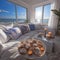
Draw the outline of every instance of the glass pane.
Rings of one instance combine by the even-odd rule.
[[[27,16],[26,12],[26,8],[19,6],[17,6],[17,18],[19,22],[25,22],[27,18],[27,17],[26,14]]]
[[[43,20],[43,24],[48,24],[49,19],[50,15],[50,11],[51,5],[49,4],[50,5],[45,5],[44,8],[44,13]]]
[[[38,7],[36,8],[35,9],[35,19],[37,23],[40,23],[42,19],[42,7]]]
[[[11,3],[6,0],[0,0],[0,22],[12,22],[16,21],[15,14],[15,5]]]

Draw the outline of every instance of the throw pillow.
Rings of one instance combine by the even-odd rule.
[[[21,25],[20,29],[21,29],[22,34],[24,34],[28,32],[29,32],[29,30],[28,26]]]
[[[20,36],[22,35],[21,30],[17,27],[13,27],[15,28],[12,28],[7,31],[6,32],[7,35],[12,39],[16,39]]]
[[[36,30],[35,29],[35,25],[33,24],[29,24],[30,31]]]

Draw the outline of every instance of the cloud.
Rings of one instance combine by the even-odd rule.
[[[4,10],[0,10],[0,12],[4,12],[8,13],[10,11]]]

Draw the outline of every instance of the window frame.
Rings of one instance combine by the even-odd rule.
[[[44,6],[49,5],[51,5],[51,3],[49,3],[47,4],[35,7],[34,11],[37,7],[42,7],[42,19],[41,24],[44,25],[48,25],[48,22],[47,24],[43,24],[43,20],[44,14]]]
[[[16,21],[15,22],[18,23],[23,23],[21,22],[18,21],[18,18],[17,15],[18,17],[17,12],[17,7],[15,6],[21,6],[21,7],[26,9],[26,16],[26,20],[28,20],[28,11],[27,10],[29,10],[25,7],[16,3],[12,2],[9,0],[6,1],[9,2],[13,4],[14,4],[15,11],[15,15]],[[13,24],[14,22],[11,21]],[[10,21],[7,22],[8,24],[9,22]],[[4,22],[3,20],[2,22]],[[22,22],[24,23],[26,22]]]
[[[14,3],[12,3],[16,5],[15,6],[16,11],[15,9],[16,17],[16,23],[21,23],[23,22],[19,22],[18,19],[17,10],[17,6],[20,6],[26,9],[26,20],[28,20],[28,9],[25,7],[21,5]],[[25,23],[24,21],[23,23]]]

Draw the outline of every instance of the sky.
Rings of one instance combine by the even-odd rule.
[[[43,18],[45,19],[49,19],[50,15],[50,6],[51,8],[50,3],[49,5],[45,5],[44,8]],[[42,7],[37,7],[35,10],[35,18],[38,19],[42,19],[42,11],[43,7],[41,6]]]
[[[15,4],[14,4],[10,2],[7,1],[9,0],[0,0],[0,18],[4,18],[2,19],[7,18],[12,19],[10,18],[15,19],[16,19],[15,8]],[[17,11],[18,19],[26,19],[26,9],[20,6],[17,6]]]
[[[8,0],[0,0],[0,18],[4,18],[3,19],[7,18],[12,19],[16,19],[15,8],[15,4],[12,3],[7,1]],[[18,19],[26,19],[26,9],[20,6],[16,5],[17,9],[17,15]],[[46,5],[45,7],[44,5],[44,17],[42,18],[47,19],[48,19],[50,15],[50,5]],[[41,19],[42,17],[42,7],[37,7],[36,10],[36,16],[35,14],[36,19]]]

